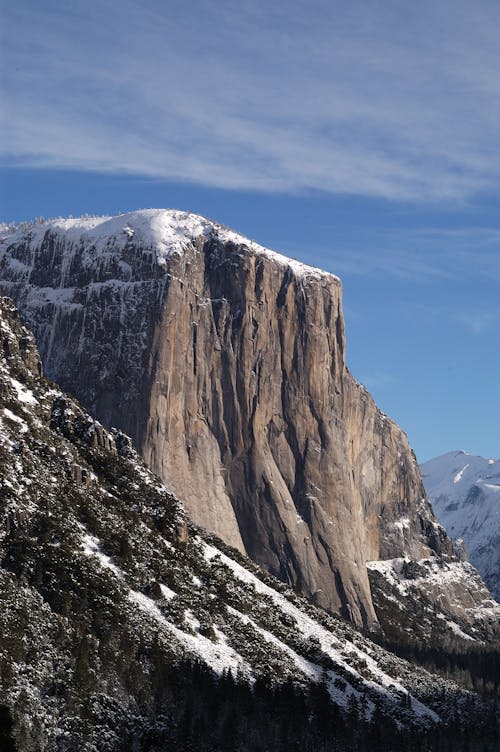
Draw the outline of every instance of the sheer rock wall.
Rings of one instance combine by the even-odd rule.
[[[181,224],[181,239],[160,262],[154,245],[132,232],[95,241],[54,223],[5,236],[0,252],[0,288],[13,298],[35,334],[47,375],[76,396],[101,422],[129,433],[148,464],[183,501],[193,519],[309,595],[315,603],[372,628],[376,623],[365,561],[408,556],[418,560],[433,553],[452,555],[451,543],[435,519],[425,497],[419,470],[405,434],[377,408],[370,396],[346,369],[344,325],[339,278],[284,259],[208,221],[202,234],[191,233]],[[124,228],[134,227],[129,214]]]

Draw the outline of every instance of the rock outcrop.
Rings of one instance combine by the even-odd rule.
[[[479,643],[489,646],[498,652],[500,636],[500,608],[484,584],[478,572],[469,562],[447,560],[433,556],[419,561],[401,558],[390,560],[369,562],[368,567],[373,600],[386,642],[392,647],[415,648],[422,653],[426,651],[439,651],[442,657],[451,653],[467,653]]]
[[[69,219],[5,229],[0,247],[0,287],[17,302],[25,321],[33,328],[47,374],[76,396],[102,423],[128,432],[149,466],[183,500],[191,517],[284,580],[306,592],[316,604],[350,618],[356,625],[377,626],[365,562],[400,557],[420,559],[436,554],[452,556],[452,546],[426,500],[417,463],[404,433],[377,408],[367,391],[357,383],[346,367],[340,279],[285,258],[201,217],[172,211],[146,210],[111,218]]]

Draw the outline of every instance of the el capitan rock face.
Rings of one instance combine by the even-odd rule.
[[[6,230],[0,249],[0,288],[13,298],[35,334],[47,374],[74,395],[107,426],[115,426],[130,434],[148,464],[184,502],[191,517],[289,583],[298,584],[317,604],[368,626],[377,624],[366,568],[367,561],[452,553],[451,542],[436,521],[427,502],[416,462],[404,433],[378,409],[367,392],[346,369],[340,282],[336,276],[300,265],[198,216],[163,210],[147,210],[112,218],[64,220]]]

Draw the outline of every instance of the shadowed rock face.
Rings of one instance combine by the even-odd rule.
[[[376,624],[365,561],[402,557],[421,559],[433,552],[452,554],[451,544],[426,501],[418,468],[404,433],[382,413],[346,368],[340,281],[336,277],[293,263],[205,220],[172,212],[156,212],[176,233],[162,256],[155,237],[139,229],[154,213],[137,212],[115,219],[126,233],[101,228],[99,237],[67,222],[24,229],[6,237],[0,269],[0,285],[15,301],[34,331],[47,374],[80,399],[102,422],[129,433],[148,464],[182,500],[192,517],[289,583],[299,585],[318,604],[370,627]],[[193,230],[193,219],[202,223],[202,231]]]

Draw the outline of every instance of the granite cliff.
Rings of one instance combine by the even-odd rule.
[[[107,426],[115,426],[129,434],[148,465],[182,499],[191,518],[249,556],[273,574],[306,592],[314,603],[368,627],[377,627],[366,562],[405,557],[417,561],[433,555],[453,557],[451,542],[434,517],[424,491],[417,463],[403,431],[381,412],[346,367],[341,282],[337,277],[281,256],[205,218],[174,211],[146,210],[114,217],[67,219],[3,229],[0,256],[0,288],[14,299],[24,319],[33,329],[46,371]]]

